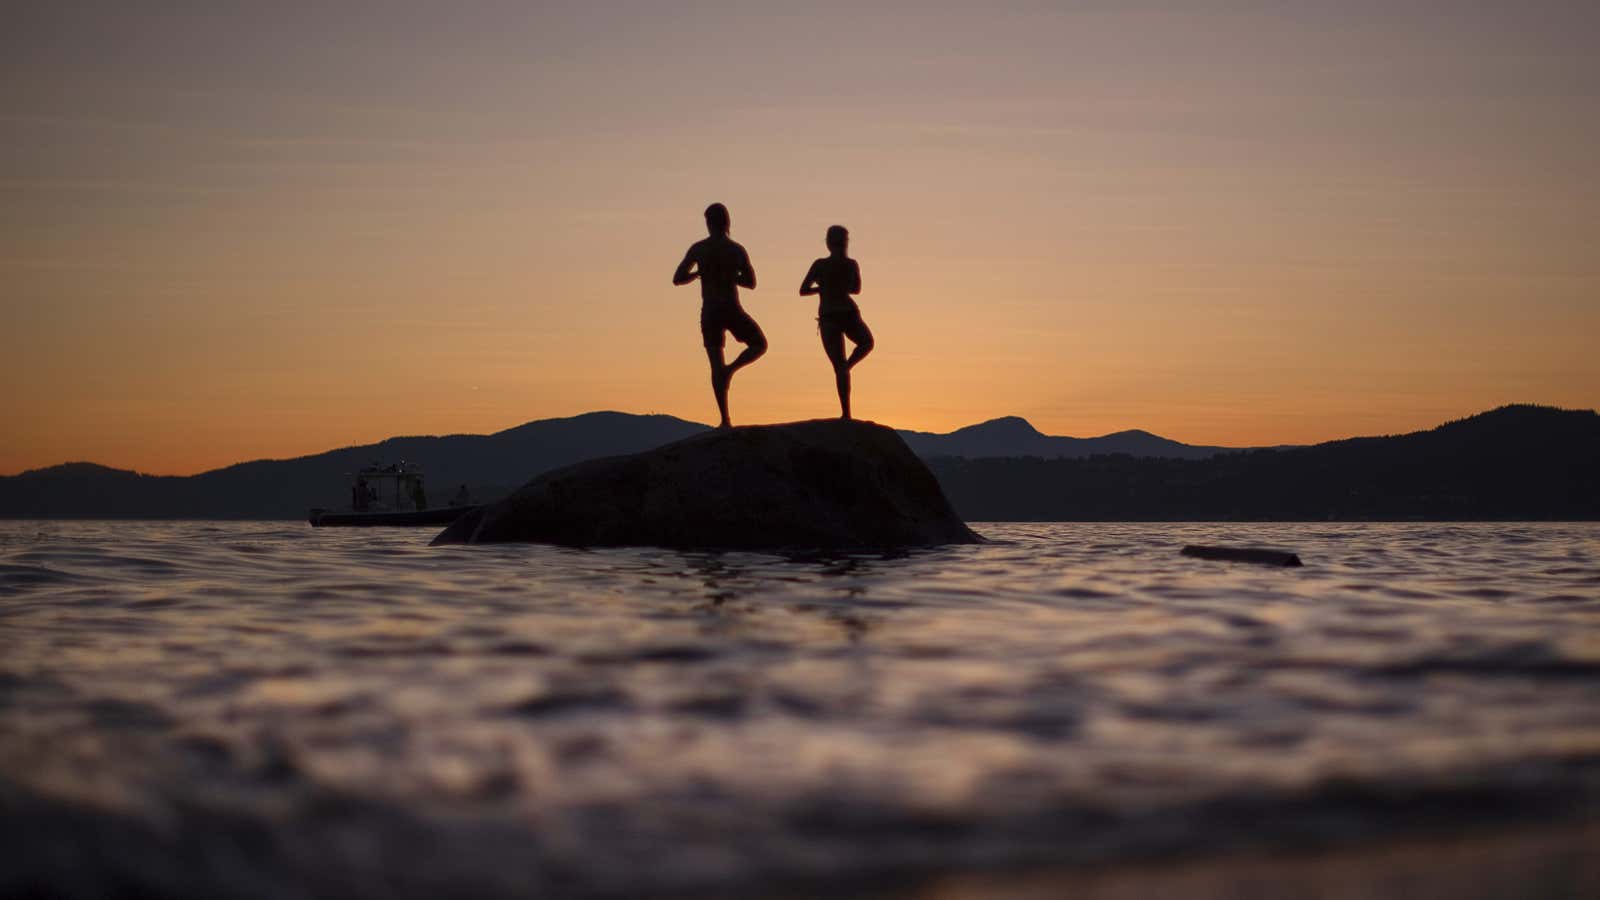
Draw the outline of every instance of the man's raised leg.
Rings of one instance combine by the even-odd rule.
[[[757,332],[732,363],[726,367],[730,378],[733,373],[757,360],[766,352],[768,345],[764,335]]]

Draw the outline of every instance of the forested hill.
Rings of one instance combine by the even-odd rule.
[[[594,458],[642,451],[704,431],[708,426],[662,415],[597,412],[567,418],[539,420],[489,435],[402,437],[293,459],[254,461],[186,477],[150,476],[88,463],[71,463],[0,478],[0,517],[299,518],[312,506],[346,507],[352,473],[370,462],[385,465],[404,460],[423,467],[433,502],[446,500],[464,483],[477,500],[496,499],[547,470]],[[1142,455],[1205,456],[1220,449],[1193,447],[1137,430],[1093,438],[1055,437],[1041,434],[1024,420],[1012,417],[993,420],[946,434],[900,432],[914,451],[923,456],[1086,456],[1093,453],[1130,452]]]
[[[706,426],[664,415],[641,416],[615,412],[596,412],[569,418],[540,420],[493,434],[391,438],[376,444],[350,447],[295,459],[247,462],[191,476],[152,476],[85,463],[72,463],[0,478],[0,515],[16,518],[127,518],[301,518],[311,506],[348,507],[352,473],[366,464],[410,461],[424,468],[430,500],[440,506],[464,483],[477,499],[506,495],[539,472],[598,457],[638,452],[703,431]]]
[[[944,435],[902,432],[908,443],[929,461],[958,510],[968,521],[1122,519],[1404,519],[1600,518],[1596,461],[1600,459],[1600,419],[1595,412],[1513,405],[1410,435],[1343,440],[1310,447],[1239,451],[1189,446],[1137,431],[1084,439],[1043,436],[1022,419],[1000,419]],[[602,412],[530,423],[490,435],[397,438],[295,459],[253,461],[187,477],[151,476],[79,462],[0,478],[0,516],[16,518],[300,518],[310,506],[346,506],[351,473],[368,463],[407,460],[424,467],[432,501],[442,503],[464,482],[478,500],[501,496],[543,471],[588,459],[646,450],[705,430],[706,426],[667,416]]]
[[[1600,416],[1594,412],[1517,404],[1423,431],[1399,436],[1356,438],[1299,448],[1225,453],[1198,460],[1142,458],[1118,454],[1076,459],[1002,458],[933,460],[932,466],[957,510],[969,521],[1125,520],[1391,520],[1600,519]]]

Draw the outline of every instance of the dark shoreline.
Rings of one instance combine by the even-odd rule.
[[[967,519],[968,523],[975,526],[987,524],[1116,523],[1125,524],[1331,524],[1518,524],[1563,523],[1572,524],[1600,522],[1599,516],[1586,518],[1264,518],[1216,518],[1212,517],[1178,518],[1110,517],[1032,519]],[[0,521],[79,522],[101,521],[122,522],[277,522],[305,524],[305,516],[277,517],[237,516],[78,515],[41,516],[0,513]]]
[[[1511,896],[1526,900],[1551,900],[1600,895],[1600,821],[1558,825],[1470,829],[1449,835],[1401,835],[1378,841],[1358,841],[1337,847],[1219,854],[1069,868],[1041,868],[1022,871],[952,874],[912,888],[858,896],[892,900],[1047,900],[1069,896],[1078,900],[1125,900],[1180,897],[1190,900],[1235,900],[1242,897],[1295,897],[1335,900],[1494,900]]]
[[[773,898],[791,900],[820,896],[874,900],[1134,900],[1180,897],[1190,900],[1297,897],[1313,900],[1548,900],[1600,895],[1600,819],[1472,825],[1446,830],[1401,830],[1322,842],[1236,849],[1194,849],[1150,856],[992,867],[914,868],[798,878],[781,874],[769,881],[736,877],[722,885],[657,887],[539,879],[514,861],[538,856],[537,844],[524,845],[501,824],[487,826],[470,842],[457,835],[443,847],[403,813],[367,834],[387,857],[406,846],[435,865],[413,870],[342,868],[301,841],[275,831],[274,824],[194,811],[161,824],[121,811],[96,811],[75,801],[41,796],[0,779],[0,829],[14,862],[0,878],[0,893],[9,896],[124,897],[293,896],[428,896],[460,889],[479,896],[663,897]]]

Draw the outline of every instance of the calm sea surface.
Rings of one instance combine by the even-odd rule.
[[[0,894],[46,883],[63,892],[257,896],[739,892],[824,880],[882,884],[955,868],[1085,863],[1329,843],[1451,829],[1600,818],[1600,524],[977,524],[993,544],[907,554],[800,558],[639,550],[580,551],[539,546],[428,547],[433,530],[316,530],[294,523],[4,522],[0,540]],[[1289,571],[1180,558],[1189,542],[1279,546],[1299,551],[1307,566]]]

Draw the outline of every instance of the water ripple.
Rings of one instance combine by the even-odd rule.
[[[1443,822],[1600,813],[1600,525],[979,524],[993,544],[896,554],[723,554],[514,546],[429,548],[427,532],[314,530],[285,523],[7,523],[0,525],[0,799],[86,834],[159,852],[176,833],[187,852],[255,873],[264,893],[348,893],[349,885],[451,885],[474,894],[712,892],[757,879],[854,875],[1262,845]],[[1179,557],[1185,543],[1280,545],[1299,551],[1306,567],[1282,571]],[[108,846],[96,846],[108,887],[151,887]]]

